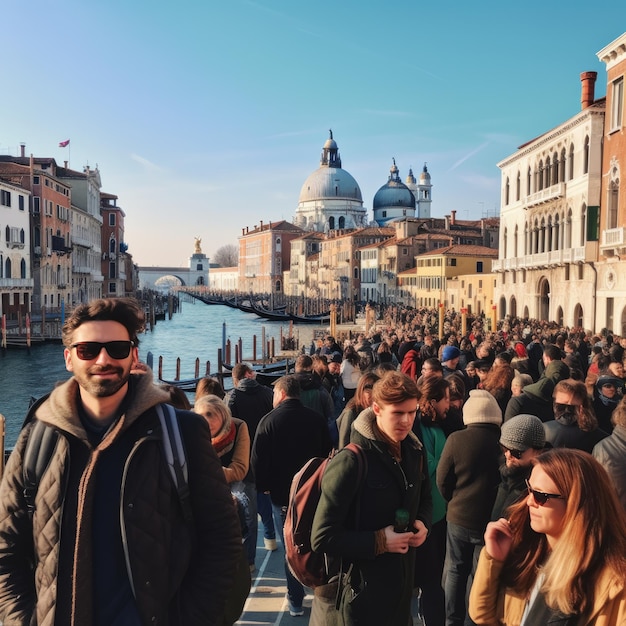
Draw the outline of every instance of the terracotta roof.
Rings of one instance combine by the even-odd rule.
[[[465,256],[485,256],[494,258],[498,258],[498,250],[478,245],[469,245],[455,244],[453,245],[436,249],[416,255],[420,257],[448,255]]]

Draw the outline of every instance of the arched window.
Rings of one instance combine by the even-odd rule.
[[[540,161],[537,173],[537,181],[536,190],[540,192],[543,188],[543,161]]]
[[[569,173],[568,180],[572,180],[574,177],[574,145],[572,144],[570,145],[569,154]]]
[[[567,250],[572,247],[572,212],[570,208],[568,211],[567,218],[565,226],[564,241],[564,246]]]
[[[505,203],[504,201],[505,206],[508,206],[509,202],[510,186],[510,182],[508,177],[507,176],[505,187]]]
[[[328,222],[330,231],[335,229],[335,218],[332,216],[330,216]]]
[[[12,268],[11,259],[7,257],[5,264],[5,278],[12,278]]]
[[[532,171],[530,167],[528,168],[527,177],[527,195],[531,195],[531,189]]]
[[[518,225],[516,225],[515,228],[513,243],[514,248],[513,253],[514,258],[518,258]]]
[[[24,259],[21,259],[20,268],[20,276],[22,279],[26,279],[27,278],[26,273],[26,263]]]
[[[583,203],[581,213],[581,217],[580,240],[580,246],[585,246],[586,230],[585,228],[586,220],[587,207],[586,203]]]
[[[553,154],[552,161],[552,177],[551,184],[554,185],[558,183],[559,169],[559,165],[558,156],[556,152]]]
[[[590,148],[589,141],[589,137],[586,137],[584,143],[583,166],[583,173],[588,175],[589,171],[589,154]]]
[[[503,258],[506,259],[507,257],[507,252],[508,246],[507,248],[508,238],[508,229],[506,228],[504,229],[503,238]]]
[[[25,233],[24,229],[21,229],[20,232],[20,243],[23,244],[25,243]]]
[[[554,244],[553,249],[558,251],[561,247],[560,242],[560,230],[559,215],[557,214],[555,215],[554,232]]]
[[[338,221],[339,225],[339,229],[344,229],[345,227],[345,218],[344,216],[340,216]]]
[[[109,252],[111,253],[115,253],[116,251],[116,240],[113,238],[111,238],[109,242]]]
[[[517,175],[516,188],[516,201],[520,201],[521,185],[521,177],[519,171]]]
[[[544,187],[547,188],[550,186],[551,166],[551,162],[550,157],[547,157],[546,162],[546,164],[544,172]]]
[[[4,265],[3,256],[4,255],[0,254],[0,278],[3,278],[4,276]]]
[[[609,183],[608,196],[607,227],[607,229],[613,229],[618,227],[618,217],[619,195],[619,180],[613,180]]]
[[[7,224],[5,232],[6,240],[7,243],[10,242],[10,228]]]
[[[566,156],[566,152],[564,147],[561,152],[561,163],[559,171],[559,182],[565,182],[565,178]]]

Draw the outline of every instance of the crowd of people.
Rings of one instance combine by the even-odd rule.
[[[312,548],[340,565],[340,576],[315,589],[308,622],[314,626],[409,626],[417,612],[428,626],[568,624],[606,626],[626,625],[626,403],[624,367],[626,340],[607,331],[595,334],[536,321],[505,319],[496,332],[486,331],[481,318],[466,320],[451,312],[439,337],[437,311],[389,308],[374,329],[344,338],[324,337],[297,356],[294,374],[283,376],[270,388],[257,383],[253,368],[241,362],[232,369],[233,388],[227,394],[216,379],[200,380],[192,406],[179,389],[155,384],[151,372],[139,363],[137,345],[144,317],[134,301],[108,298],[77,307],[64,325],[65,364],[73,376],[32,407],[0,485],[0,624],[89,624],[109,626],[233,624],[241,614],[256,567],[258,523],[262,524],[263,550],[276,551],[282,542],[291,479],[310,458],[336,451],[326,471],[311,531]],[[159,406],[174,404],[184,446],[184,490],[171,479]],[[36,423],[40,421],[56,433],[49,463],[30,502],[27,476]],[[285,563],[287,611],[294,617],[304,616],[306,590]],[[356,444],[365,458],[365,472],[356,456],[347,443]]]

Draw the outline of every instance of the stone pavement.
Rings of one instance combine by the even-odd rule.
[[[257,540],[256,570],[252,576],[252,586],[241,617],[235,624],[243,626],[271,625],[296,626],[305,626],[309,621],[312,598],[311,589],[306,597],[303,604],[305,612],[303,616],[293,617],[289,615],[286,598],[286,584],[284,568],[284,549],[279,537],[277,538],[278,548],[275,552],[268,552],[263,546],[263,527],[259,519],[259,531]]]

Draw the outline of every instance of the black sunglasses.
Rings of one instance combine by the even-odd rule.
[[[521,459],[522,455],[523,455],[524,451],[519,450],[511,449],[501,444],[500,446],[503,453],[509,452],[511,456],[518,460]]]
[[[549,499],[565,499],[564,496],[558,494],[554,494],[538,491],[532,488],[528,480],[525,481],[529,494],[532,494],[534,499],[538,505],[542,506],[546,504]]]
[[[96,359],[104,347],[111,358],[118,360],[124,359],[128,357],[135,342],[129,341],[121,341],[99,342],[93,342],[89,341],[72,344],[69,348],[76,348],[77,357],[82,360],[92,360]]]

